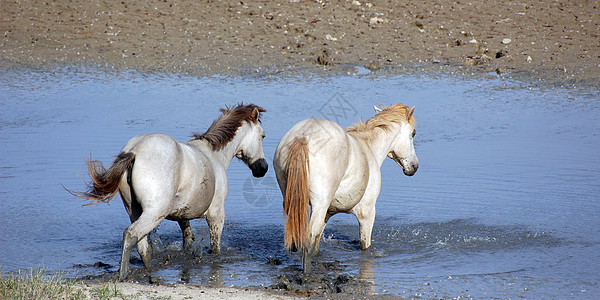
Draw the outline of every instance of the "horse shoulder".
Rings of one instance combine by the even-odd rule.
[[[173,210],[169,217],[171,219],[191,219],[201,217],[206,211],[210,205],[216,188],[214,165],[211,162],[210,158],[204,153],[185,144],[181,144],[181,163],[179,178],[179,182],[173,205]]]
[[[185,144],[181,144],[182,152],[181,159],[182,171],[181,178],[182,184],[192,185],[191,188],[206,188],[206,184],[214,185],[215,179],[215,175],[218,171],[218,164],[215,164],[209,155],[203,151]],[[199,187],[199,183],[203,183]],[[212,190],[213,188],[208,188]]]

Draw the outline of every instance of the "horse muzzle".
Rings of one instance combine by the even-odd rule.
[[[388,152],[388,157],[395,161],[403,170],[403,173],[407,176],[413,176],[416,172],[418,168],[418,162],[415,164],[405,159],[399,158],[393,151],[389,153]]]
[[[268,170],[268,165],[267,161],[263,158],[260,158],[253,163],[248,166],[251,170],[254,177],[263,177],[266,173]]]
[[[416,172],[418,168],[418,165],[414,165],[406,163],[401,163],[403,164],[398,163],[402,166],[403,166],[403,173],[407,176],[413,176]]]

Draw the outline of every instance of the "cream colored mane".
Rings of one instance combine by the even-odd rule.
[[[346,132],[356,132],[358,133],[367,132],[377,128],[387,129],[390,123],[394,123],[399,124],[403,122],[407,122],[414,128],[416,125],[416,120],[413,116],[414,106],[412,109],[405,105],[401,104],[394,104],[387,108],[383,105],[380,105],[383,110],[365,122],[361,121],[352,125],[346,129]]]

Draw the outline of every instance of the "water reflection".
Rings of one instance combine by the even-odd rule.
[[[376,287],[374,267],[374,262],[372,258],[363,256],[359,262],[359,279],[366,283],[365,293],[370,294],[376,294]]]

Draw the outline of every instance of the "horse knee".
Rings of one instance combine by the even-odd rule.
[[[312,214],[311,219],[309,225],[310,230],[308,240],[308,244],[307,246],[310,251],[311,255],[316,255],[319,251],[321,239],[326,225],[326,221],[325,217],[318,214]]]
[[[130,252],[134,246],[138,243],[139,239],[134,233],[132,229],[133,225],[131,225],[125,229],[123,235],[123,251],[126,252],[124,251]]]

